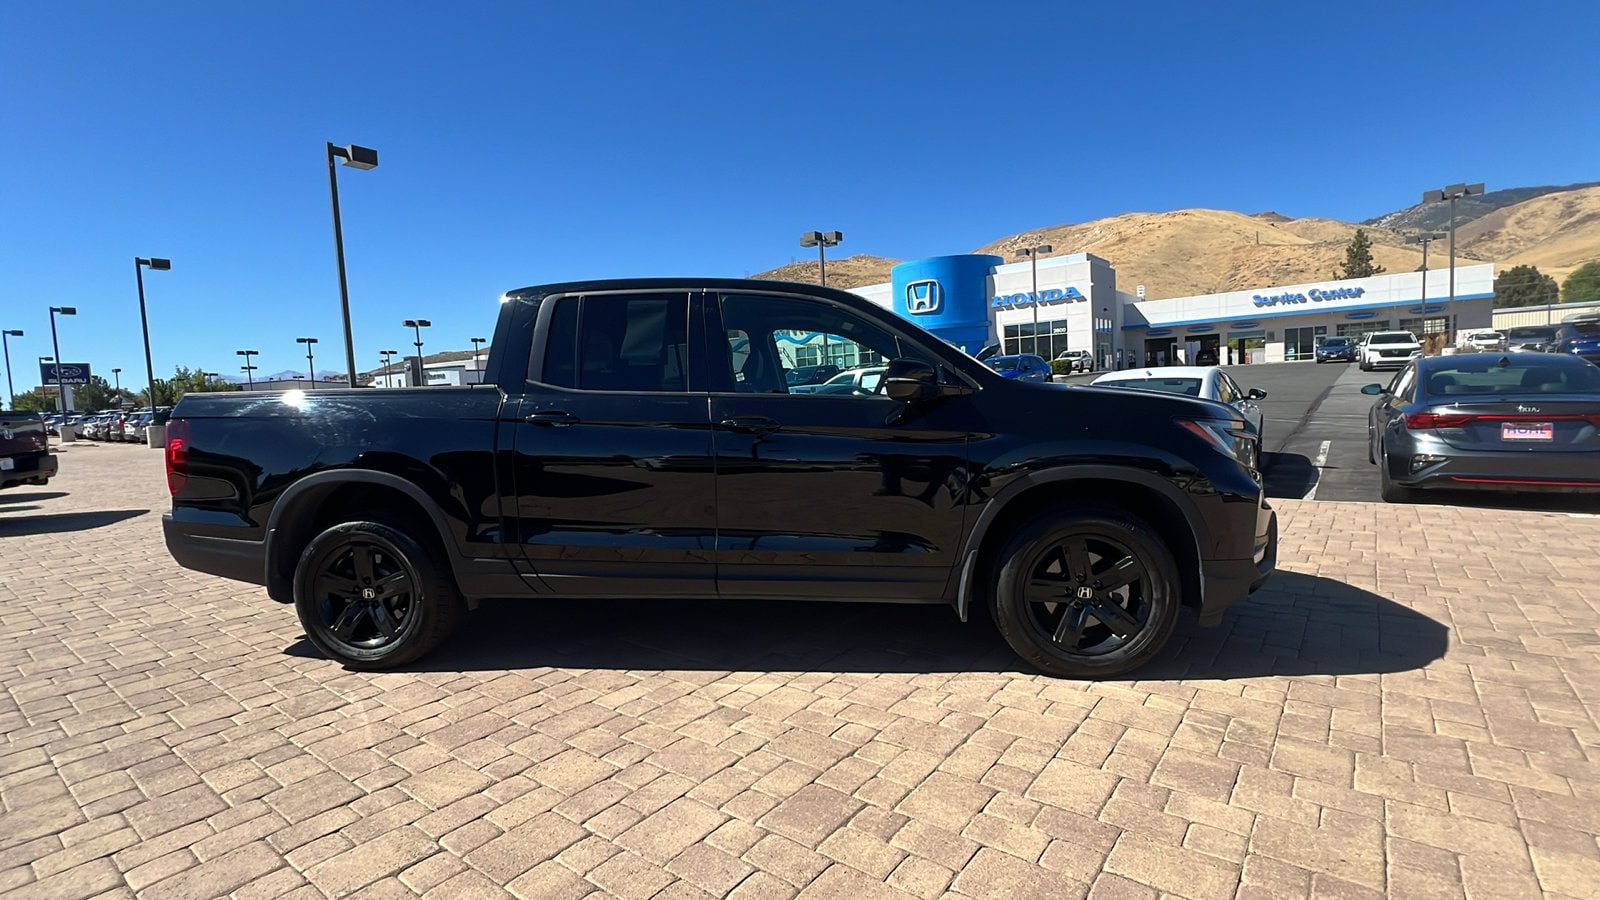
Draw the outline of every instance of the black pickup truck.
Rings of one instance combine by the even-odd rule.
[[[173,505],[163,521],[168,549],[182,566],[264,586],[272,600],[294,604],[309,639],[325,654],[358,670],[404,665],[436,646],[475,602],[487,597],[778,599],[950,604],[961,617],[987,609],[1019,656],[1047,673],[1084,678],[1125,672],[1151,659],[1166,643],[1183,606],[1210,625],[1267,579],[1276,563],[1276,520],[1261,491],[1256,433],[1234,410],[1216,403],[1160,393],[1012,382],[898,316],[847,292],[798,284],[722,279],[653,279],[555,284],[505,294],[481,386],[186,394],[168,426],[166,460]],[[787,371],[826,363],[880,370],[847,393],[790,393]]]
[[[58,460],[55,454],[49,452],[47,430],[43,417],[37,412],[0,411],[0,489],[23,485],[44,485],[58,472]]]

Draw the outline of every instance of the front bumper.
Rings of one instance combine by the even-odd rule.
[[[1227,608],[1241,602],[1267,582],[1275,570],[1278,551],[1278,526],[1275,512],[1264,500],[1259,509],[1252,557],[1245,559],[1210,560],[1202,563],[1202,597],[1199,619],[1201,626],[1213,626],[1219,624]]]
[[[59,460],[53,452],[28,456],[12,457],[14,468],[9,470],[0,470],[0,489],[23,485],[31,485],[42,486],[47,484],[48,480],[58,474]]]

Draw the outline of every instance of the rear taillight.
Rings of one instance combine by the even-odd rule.
[[[165,460],[169,492],[174,496],[180,492],[187,480],[189,424],[185,419],[172,419],[167,424],[165,448]]]
[[[1476,416],[1461,414],[1441,414],[1425,412],[1406,415],[1406,427],[1411,430],[1460,427],[1474,420]]]

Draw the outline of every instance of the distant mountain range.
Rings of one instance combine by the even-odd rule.
[[[1249,214],[1221,210],[1189,209],[1160,213],[1128,213],[1079,224],[1054,225],[1006,236],[974,250],[1014,261],[1017,249],[1041,242],[1054,246],[1053,256],[1089,252],[1106,259],[1116,268],[1118,289],[1131,293],[1142,284],[1149,300],[1333,279],[1356,228],[1363,228],[1373,243],[1374,262],[1391,272],[1417,271],[1423,264],[1423,249],[1407,239],[1418,231],[1443,231],[1448,221],[1448,204],[1438,203],[1398,210],[1360,224],[1314,217],[1292,218],[1272,212]],[[1502,267],[1529,263],[1559,281],[1583,263],[1600,258],[1600,181],[1570,186],[1506,189],[1458,202],[1457,263],[1493,262]],[[887,282],[898,260],[863,254],[827,262],[828,285],[847,288]],[[796,262],[763,272],[753,277],[816,283],[818,262]],[[1427,266],[1437,269],[1448,264],[1443,242],[1431,246]]]

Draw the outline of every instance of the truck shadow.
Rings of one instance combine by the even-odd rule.
[[[150,510],[118,510],[114,511],[98,511],[41,515],[0,515],[0,537],[22,536],[83,531],[108,526],[128,519],[147,514]],[[21,511],[0,506],[0,512],[17,512]]]
[[[473,671],[549,667],[622,670],[827,671],[874,673],[1015,672],[1025,669],[984,614],[964,625],[944,606],[714,601],[504,601],[485,602],[440,649],[407,669],[411,671]],[[1202,629],[1190,615],[1181,620],[1169,646],[1152,663],[1118,680],[1223,679],[1278,675],[1391,673],[1415,669],[1443,656],[1448,645],[1445,625],[1381,596],[1326,578],[1282,571],[1246,603],[1229,610],[1221,626]],[[303,638],[286,651],[299,657],[318,654]]]
[[[1302,454],[1279,452],[1274,453],[1264,452],[1261,456],[1261,465],[1263,477],[1263,487],[1268,498],[1300,499],[1311,489],[1320,475],[1310,458]]]
[[[8,504],[27,503],[35,503],[67,496],[66,492],[47,491],[43,492],[17,493],[0,493],[0,510],[4,510]]]

